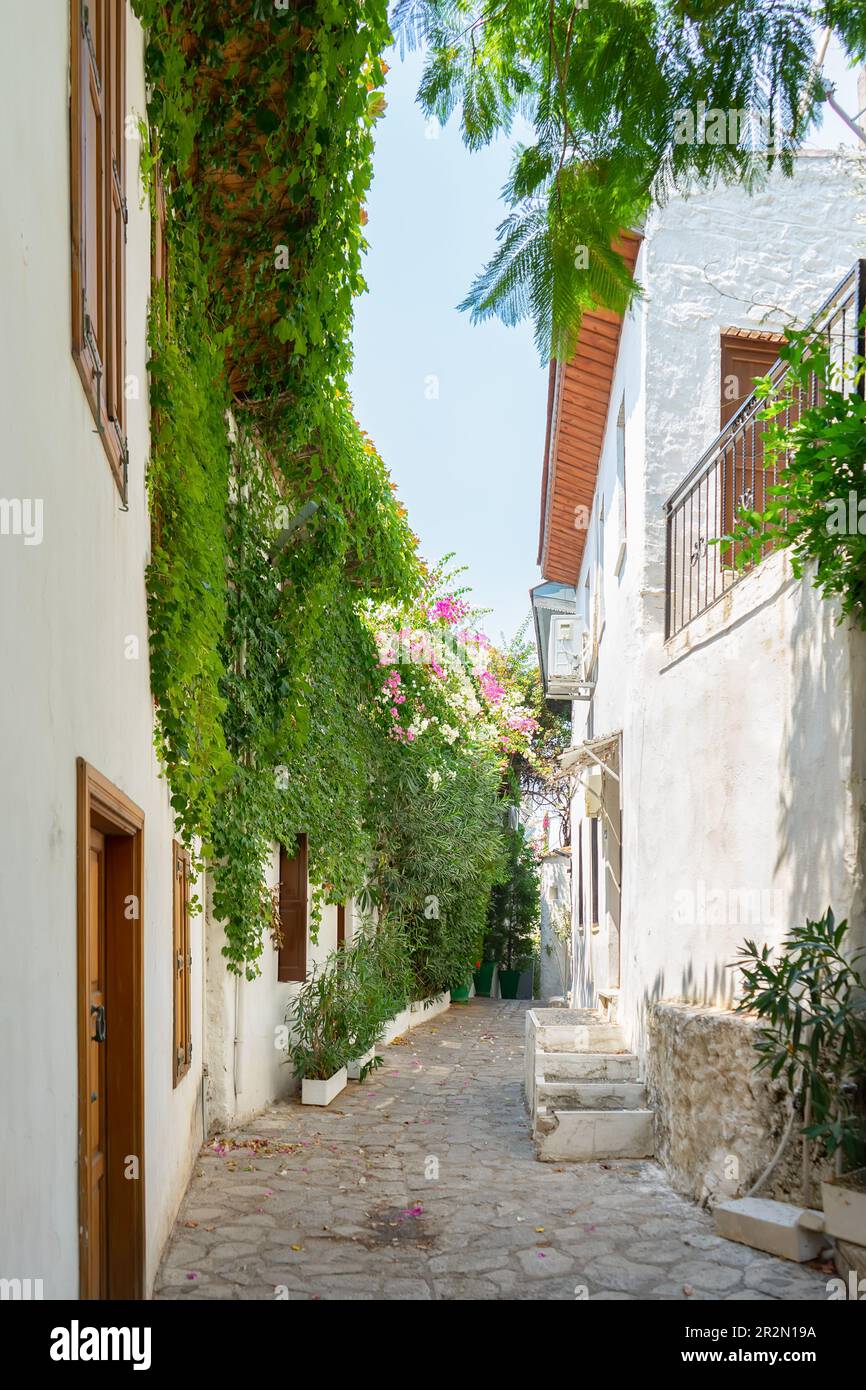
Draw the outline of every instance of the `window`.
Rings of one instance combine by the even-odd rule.
[[[617,420],[616,431],[617,507],[618,531],[618,553],[614,569],[616,574],[620,574],[625,557],[627,528],[626,482],[625,433],[625,400],[623,395]]]
[[[125,269],[127,206],[125,194],[125,0],[72,0],[71,111],[72,352],[116,482],[125,504],[128,466],[125,401]]]
[[[577,921],[579,930],[583,931],[585,924],[584,891],[583,835],[582,826],[578,825],[577,835],[578,839],[578,872],[577,895]]]
[[[174,1057],[173,1066],[175,1087],[190,1068],[192,1056],[191,1005],[191,972],[192,962],[190,940],[190,855],[176,840],[173,844],[173,913],[174,973]]]
[[[308,845],[306,833],[297,837],[294,854],[290,855],[284,846],[280,846],[279,911],[282,940],[278,958],[278,980],[282,982],[303,982],[306,978],[308,887]]]
[[[337,925],[336,942],[338,947],[343,947],[345,943],[346,909],[346,904],[340,904],[337,908]]]
[[[605,539],[605,507],[604,496],[600,497],[599,515],[596,527],[596,559],[597,579],[596,583],[597,621],[598,629],[597,642],[601,639],[605,623],[604,567],[605,563],[604,543]]]
[[[591,909],[591,926],[597,929],[599,922],[599,822],[598,817],[591,817],[590,822],[590,845]]]

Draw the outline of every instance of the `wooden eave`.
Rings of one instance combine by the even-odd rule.
[[[575,353],[567,362],[550,363],[545,451],[542,478],[538,561],[544,579],[575,586],[579,576],[587,530],[575,525],[579,507],[591,511],[610,406],[610,401],[623,317],[603,308],[584,312]],[[633,274],[642,238],[638,233],[624,233],[618,248]]]

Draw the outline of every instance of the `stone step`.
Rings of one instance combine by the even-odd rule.
[[[570,1053],[591,1052],[626,1053],[628,1049],[623,1031],[619,1025],[599,1023],[586,1024],[546,1025],[538,1032],[538,1045],[542,1051],[549,1053]]]
[[[553,1110],[537,1116],[534,1134],[538,1159],[546,1162],[575,1161],[589,1162],[613,1158],[649,1158],[654,1153],[654,1114],[649,1109],[631,1110]]]
[[[717,1233],[729,1240],[740,1242],[759,1250],[800,1263],[816,1259],[827,1244],[823,1229],[823,1213],[768,1198],[746,1197],[720,1203],[715,1207],[714,1216]]]
[[[613,1081],[620,1082],[637,1081],[639,1077],[639,1061],[634,1053],[576,1052],[548,1053],[537,1051],[535,1055],[535,1068],[537,1076],[547,1082],[572,1081]]]
[[[646,1089],[642,1083],[635,1081],[622,1082],[604,1081],[577,1082],[573,1081],[551,1081],[546,1074],[536,1085],[536,1104],[539,1115],[543,1110],[586,1110],[590,1111],[641,1110],[646,1108]]]

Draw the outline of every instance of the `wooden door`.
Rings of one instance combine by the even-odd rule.
[[[81,758],[78,765],[78,1034],[80,1294],[83,1299],[126,1299],[143,1297],[145,1266],[143,1000],[143,812]]]
[[[722,517],[720,534],[729,534],[741,509],[763,512],[769,499],[766,489],[775,481],[773,475],[767,476],[764,466],[763,441],[765,422],[753,418],[724,449],[720,481]],[[766,375],[777,359],[782,338],[767,333],[752,337],[731,331],[721,335],[720,430],[724,428],[754,391],[756,378]],[[723,565],[733,566],[737,547],[725,547],[722,556]]]
[[[86,1104],[82,1155],[87,1219],[86,1280],[93,1297],[104,1298],[106,1294],[107,1274],[106,1242],[107,1238],[107,1059],[105,894],[105,839],[101,832],[91,829],[89,839],[86,968],[87,989],[85,999],[87,1011],[86,1086]]]

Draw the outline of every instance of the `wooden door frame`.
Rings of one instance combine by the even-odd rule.
[[[108,1247],[108,1298],[143,1299],[145,1288],[144,1039],[143,883],[144,813],[122,792],[81,757],[77,761],[77,1020],[79,1156],[80,1298],[99,1297],[89,1286],[87,1251],[88,1202],[82,1147],[87,1128],[87,1053],[89,1038],[88,930],[90,903],[89,849],[91,828],[106,835],[106,972],[107,1026],[110,1031],[115,1018],[124,1018],[128,1025],[108,1035],[116,1040],[109,1056],[111,1075],[107,1083],[107,1212],[115,1232],[114,1252]],[[118,1182],[118,1167],[130,1154],[138,1158],[138,1177]],[[137,899],[138,916],[127,917],[122,909],[130,893]],[[111,937],[111,923],[120,912],[124,930]]]

